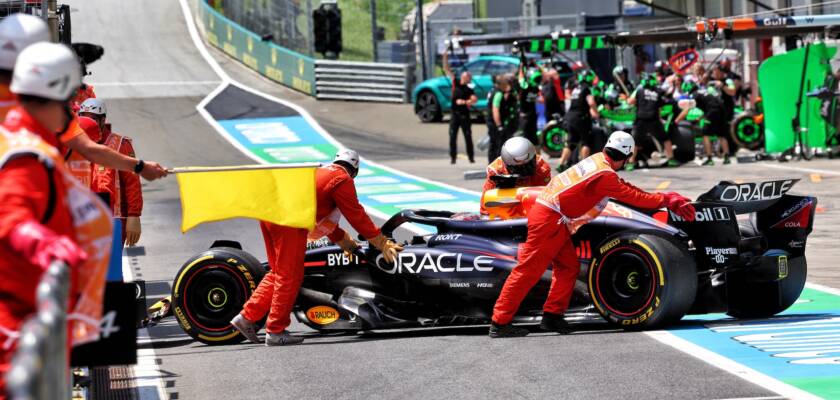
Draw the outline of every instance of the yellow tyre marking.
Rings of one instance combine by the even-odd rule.
[[[201,334],[196,335],[202,340],[210,341],[211,342],[215,342],[227,340],[232,338],[239,334],[239,332],[235,330],[230,333],[224,336],[218,337],[211,337]]]
[[[588,287],[591,300],[592,298],[593,303],[602,315],[606,313],[598,302],[593,290],[593,280],[595,264],[596,259],[593,259],[590,266],[588,276]]]
[[[173,293],[178,293],[179,287],[184,275],[193,267],[197,264],[203,261],[214,258],[212,255],[208,255],[197,259],[188,265],[184,271],[179,275],[174,288]]]
[[[660,277],[660,286],[664,286],[665,282],[664,273],[660,262],[658,258],[655,253],[651,250],[649,246],[639,240],[634,239],[630,242],[634,243],[643,248],[650,254],[654,261],[657,267]]]

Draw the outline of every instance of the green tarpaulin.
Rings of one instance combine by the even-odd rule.
[[[800,85],[806,48],[801,48],[779,55],[773,56],[762,63],[758,72],[759,84],[765,113],[765,150],[770,153],[782,152],[794,146],[794,137],[792,122],[795,115],[797,99],[800,94]],[[800,126],[806,129],[804,139],[811,148],[825,148],[826,122],[819,116],[820,101],[816,98],[804,97],[806,93],[822,86],[826,77],[830,72],[830,60],[837,52],[836,47],[829,47],[822,43],[809,45],[807,68],[805,74],[802,106],[800,117]]]

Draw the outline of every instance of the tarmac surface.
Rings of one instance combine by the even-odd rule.
[[[599,326],[567,337],[537,332],[523,339],[490,340],[484,327],[382,332],[354,336],[320,336],[296,322],[289,329],[307,336],[305,345],[274,349],[252,344],[212,347],[192,341],[171,318],[149,329],[167,395],[171,399],[256,398],[647,398],[779,398],[776,394],[640,333],[606,330]],[[74,40],[104,44],[106,57],[90,67],[93,75],[87,78],[107,103],[114,130],[132,137],[139,156],[171,166],[251,164],[252,160],[230,145],[196,112],[196,106],[220,81],[192,43],[178,1],[115,2],[106,0],[69,1],[74,10]],[[338,141],[361,152],[364,157],[406,172],[472,190],[480,190],[481,180],[463,180],[463,172],[482,169],[462,158],[454,167],[448,163],[446,124],[422,124],[414,117],[411,106],[327,101],[318,101],[268,81],[211,47],[210,54],[235,81],[297,104],[309,111]],[[644,189],[678,191],[693,197],[711,188],[719,180],[803,179],[793,192],[817,195],[820,205],[816,228],[808,243],[809,281],[840,288],[840,276],[835,267],[840,171],[836,161],[820,160],[804,163],[754,163],[712,167],[686,166],[677,169],[643,170],[621,174]],[[237,220],[203,225],[185,235],[180,233],[180,202],[174,177],[145,184],[142,247],[128,252],[137,263],[134,275],[146,280],[150,303],[168,294],[176,272],[190,256],[207,248],[214,239],[239,239],[247,251],[264,260],[263,245],[256,222]],[[484,128],[477,124],[474,140],[482,138]]]

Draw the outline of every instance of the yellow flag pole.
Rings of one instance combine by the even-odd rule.
[[[214,172],[233,171],[256,170],[277,169],[300,168],[313,168],[322,166],[322,163],[290,163],[286,164],[270,164],[248,165],[229,166],[209,167],[179,167],[167,169],[167,172],[173,174],[197,172]]]

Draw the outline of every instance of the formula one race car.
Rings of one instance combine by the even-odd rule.
[[[791,306],[803,290],[807,272],[804,244],[812,228],[817,198],[786,194],[798,180],[783,180],[754,183],[722,182],[697,199],[695,221],[689,223],[666,211],[647,214],[612,201],[601,216],[580,228],[573,237],[582,268],[569,312],[593,310],[610,324],[632,330],[659,328],[677,322],[685,315],[721,312],[744,318],[773,316]],[[398,328],[489,324],[492,309],[505,280],[516,263],[517,247],[527,236],[526,219],[473,219],[443,211],[405,210],[391,217],[381,228],[386,236],[406,222],[435,227],[436,233],[410,239],[394,264],[386,263],[374,248],[364,245],[354,256],[346,256],[336,245],[316,244],[306,254],[304,279],[294,312],[299,321],[320,332],[346,332]],[[173,282],[173,310],[181,327],[192,337],[206,344],[236,343],[243,339],[230,323],[269,268],[241,249],[237,242],[217,241],[211,248],[186,261]],[[526,212],[540,187],[487,191],[482,201],[491,214],[505,218]],[[548,270],[521,305],[516,322],[537,322],[552,278]]]

